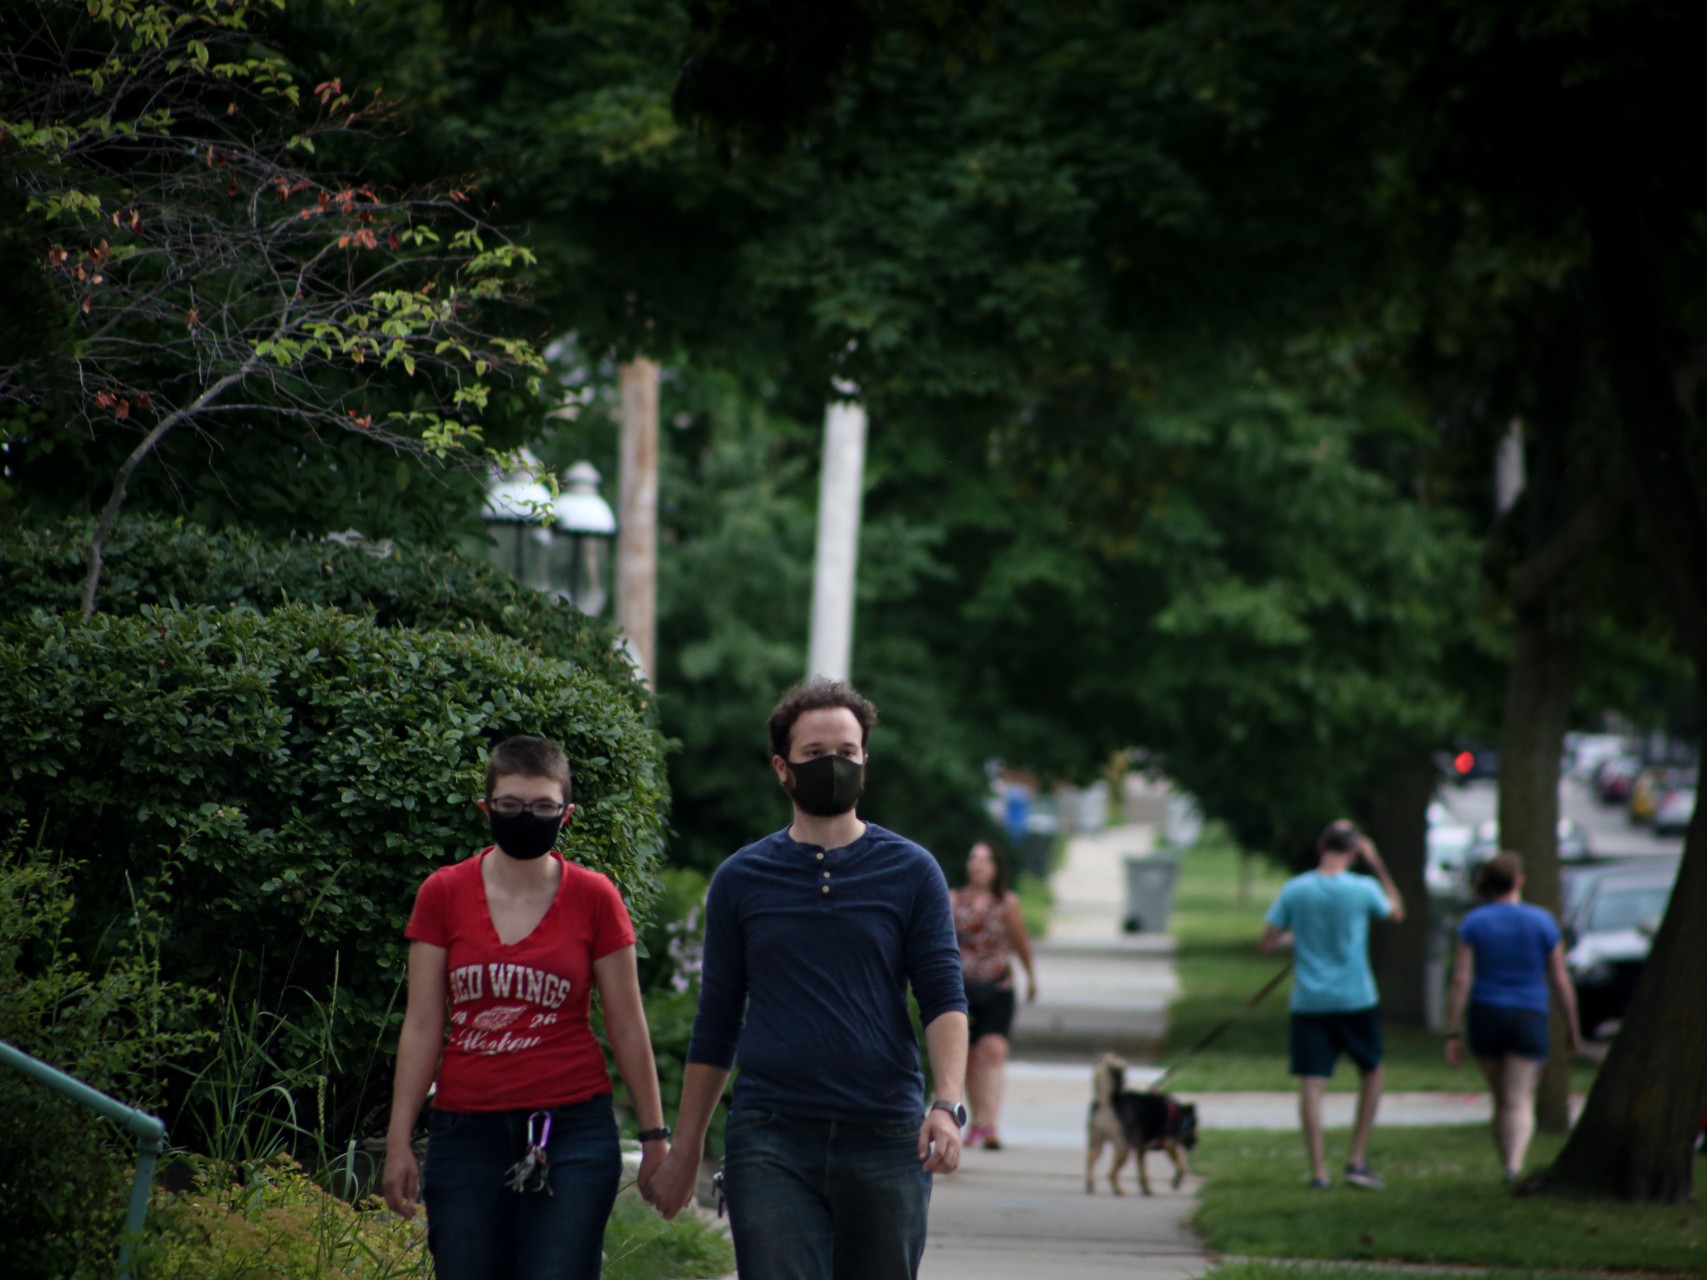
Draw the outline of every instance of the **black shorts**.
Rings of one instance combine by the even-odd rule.
[[[1327,1077],[1332,1075],[1339,1055],[1344,1052],[1364,1074],[1380,1065],[1382,1058],[1381,1018],[1378,1006],[1358,1011],[1325,1013],[1292,1013],[1290,1020],[1290,1042],[1291,1074],[1305,1077]]]
[[[968,1002],[969,1042],[974,1043],[982,1037],[992,1035],[1009,1039],[1016,1007],[1015,992],[1012,987],[1002,988],[990,983],[966,982],[965,987]]]
[[[1469,1007],[1467,1021],[1468,1040],[1471,1051],[1479,1060],[1513,1056],[1544,1062],[1549,1055],[1550,1041],[1548,1015],[1540,1011],[1472,1003]]]

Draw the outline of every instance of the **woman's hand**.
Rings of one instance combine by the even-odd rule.
[[[643,1200],[650,1204],[656,1204],[652,1186],[654,1179],[665,1162],[671,1148],[666,1140],[660,1139],[641,1143],[641,1162],[637,1177],[637,1188]]]
[[[1031,1004],[1035,1003],[1038,997],[1039,991],[1037,980],[1033,973],[1027,972],[1027,988],[1026,1003]]]
[[[412,1148],[406,1143],[398,1147],[388,1146],[382,1185],[385,1202],[390,1210],[404,1219],[413,1219],[416,1215],[419,1184],[419,1165]]]

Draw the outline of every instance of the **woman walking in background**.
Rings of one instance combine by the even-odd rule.
[[[1557,997],[1566,1017],[1573,1056],[1582,1048],[1575,994],[1567,973],[1558,924],[1547,910],[1520,901],[1524,879],[1518,855],[1505,851],[1482,865],[1474,885],[1484,904],[1468,912],[1458,930],[1460,944],[1451,985],[1447,1023],[1446,1058],[1454,1068],[1463,1064],[1462,1021],[1467,999],[1469,1045],[1493,1093],[1492,1133],[1508,1182],[1517,1180],[1535,1127],[1535,1090],[1549,1051],[1549,985]]]
[[[966,886],[951,892],[954,919],[960,948],[969,1014],[970,1054],[966,1086],[971,1122],[964,1141],[968,1147],[1001,1148],[998,1125],[1005,1084],[1005,1069],[1015,1008],[1015,994],[1012,959],[1017,956],[1027,975],[1027,1003],[1036,1000],[1038,988],[1019,898],[1009,887],[1005,866],[988,843],[975,843],[967,857]]]

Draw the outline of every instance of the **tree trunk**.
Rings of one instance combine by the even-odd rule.
[[[1707,1099],[1707,1019],[1701,1016],[1701,995],[1707,980],[1707,806],[1700,806],[1690,824],[1678,880],[1623,1022],[1575,1129],[1555,1164],[1537,1180],[1544,1189],[1613,1195],[1632,1200],[1683,1203],[1691,1197],[1695,1137]],[[1688,447],[1689,419],[1670,377],[1641,200],[1646,176],[1632,170],[1616,136],[1588,134],[1584,193],[1591,243],[1591,258],[1618,417],[1643,498],[1639,508],[1682,649],[1694,663],[1699,684],[1707,674],[1707,513]],[[1608,112],[1599,127],[1610,130],[1615,116]],[[1707,707],[1707,685],[1697,691]]]
[[[1498,814],[1502,848],[1517,852],[1523,860],[1526,899],[1558,916],[1560,909],[1560,875],[1558,849],[1560,759],[1571,708],[1578,654],[1576,627],[1570,609],[1558,606],[1556,592],[1540,606],[1516,609],[1514,654],[1507,685],[1498,780]],[[1569,1127],[1568,1097],[1570,1056],[1568,1033],[1560,1011],[1555,1008],[1551,1053],[1537,1098],[1537,1118],[1544,1132],[1564,1133]]]
[[[1370,955],[1380,994],[1384,1020],[1405,1026],[1427,1026],[1429,982],[1437,979],[1427,962],[1430,923],[1424,872],[1426,864],[1427,810],[1438,780],[1435,764],[1429,754],[1420,751],[1414,758],[1392,768],[1369,797],[1365,830],[1383,857],[1403,899],[1407,915],[1402,923],[1377,923],[1371,928]]]
[[[1707,806],[1700,806],[1689,828],[1684,859],[1668,910],[1645,963],[1631,1003],[1574,1131],[1554,1164],[1536,1179],[1539,1189],[1606,1195],[1636,1201],[1685,1203],[1691,1200],[1695,1137],[1707,1104],[1707,1018],[1701,1017],[1701,992],[1707,988],[1707,950],[1699,942],[1707,933],[1707,860],[1697,854],[1707,840]]]

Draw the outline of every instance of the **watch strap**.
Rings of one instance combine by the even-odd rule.
[[[934,1100],[931,1105],[930,1110],[940,1110],[948,1113],[958,1126],[964,1127],[969,1117],[964,1103],[953,1103],[942,1100]]]

